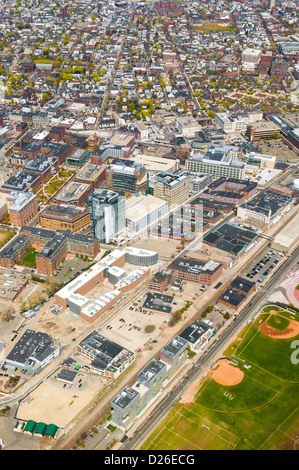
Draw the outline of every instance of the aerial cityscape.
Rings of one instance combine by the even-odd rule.
[[[194,465],[198,450],[299,450],[299,1],[269,0],[17,0],[2,0],[0,12],[0,450],[101,450],[109,465],[165,464]]]

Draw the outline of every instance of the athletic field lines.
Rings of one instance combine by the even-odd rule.
[[[212,422],[206,418],[203,417],[192,409],[188,409],[183,406],[176,412],[181,415],[183,419],[188,419],[191,421],[196,422],[198,426],[200,425],[205,428],[209,428],[209,429],[211,433],[227,442],[229,446],[235,446],[238,442],[240,438],[235,434],[225,429],[221,426]],[[184,414],[180,413],[182,408],[188,413],[191,413],[197,417],[197,421],[192,420]],[[211,431],[212,427],[214,431]]]
[[[200,394],[204,392],[205,389],[213,379],[210,376],[209,380],[205,379],[206,383],[205,386],[203,381],[203,383],[194,397],[193,402],[194,403],[195,403]]]
[[[292,384],[299,384],[299,381],[288,380],[288,379],[281,377],[266,369],[255,363],[250,360],[250,363],[265,373],[268,374],[278,380],[282,382],[286,382]],[[249,362],[248,359],[244,358],[245,357],[240,356],[240,358],[248,362]]]
[[[255,334],[253,336],[248,343],[245,344],[245,345],[241,351],[242,352],[238,352],[238,356],[240,356],[243,360],[244,358],[242,356],[243,351],[247,348],[247,347],[254,339],[259,332],[259,330],[257,330]],[[238,345],[235,350],[234,354],[234,356],[238,348],[244,341],[244,338],[246,337],[243,337],[241,342]],[[250,329],[249,327],[248,331],[248,333]]]
[[[236,347],[234,351],[234,356],[236,353],[236,352],[240,346],[244,341],[246,337],[251,331],[254,325],[255,321],[252,321],[252,322],[247,330],[241,340]],[[262,314],[258,315],[261,316],[261,315]]]
[[[267,438],[260,446],[257,450],[270,449],[272,446],[277,449],[277,442],[284,441],[288,450],[292,449],[297,450],[299,449],[299,433],[298,429],[299,419],[299,407],[297,407],[284,419],[278,427],[276,426],[272,433]],[[293,437],[290,435],[293,430]]]
[[[163,427],[158,434],[150,439],[145,449],[153,448],[168,450],[193,450],[216,449],[229,450],[234,448],[239,441],[239,437],[220,426],[203,417],[194,411],[182,405],[173,415],[167,423]]]
[[[299,450],[299,433],[298,429],[299,417],[299,409],[297,406],[289,415],[279,426],[275,426],[274,430],[260,446],[257,450],[265,450],[263,449],[271,450],[271,448],[278,449],[282,446],[284,450]],[[293,436],[291,435],[293,432]]]

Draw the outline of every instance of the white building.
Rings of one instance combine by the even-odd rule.
[[[262,120],[263,116],[262,112],[258,112],[237,114],[233,114],[228,112],[218,113],[215,116],[215,123],[220,127],[227,133],[238,132],[246,132],[248,124]]]
[[[155,222],[156,222],[167,213],[168,209],[168,205],[166,201],[156,197],[149,195],[146,196],[142,195],[136,196],[134,195],[126,200],[126,226],[131,230],[137,233],[145,229]]]

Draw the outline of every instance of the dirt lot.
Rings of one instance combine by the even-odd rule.
[[[156,238],[143,238],[132,245],[137,248],[140,248],[148,250],[157,251],[159,255],[159,258],[166,259],[164,258],[171,259],[172,254],[177,254],[176,247],[180,245],[180,241],[176,240]]]
[[[17,419],[27,420],[32,419],[38,422],[41,421],[48,424],[52,423],[64,428],[104,387],[105,380],[99,380],[98,376],[91,374],[86,374],[79,372],[76,377],[72,385],[68,385],[64,388],[63,383],[55,378],[56,374],[51,376],[48,380],[44,382],[31,393],[21,402],[17,415]],[[82,387],[79,389],[79,380],[82,379]]]

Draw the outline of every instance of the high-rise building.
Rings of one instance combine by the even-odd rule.
[[[180,173],[176,174],[161,172],[148,178],[148,186],[147,190],[148,194],[154,195],[155,197],[160,198],[164,200],[168,203],[169,208],[177,206],[184,203],[189,197],[190,177],[189,173]]]
[[[126,227],[125,207],[125,197],[123,193],[105,189],[97,189],[87,198],[86,202],[89,208],[91,222],[92,234],[98,238],[101,243],[108,243],[114,240],[114,235]]]

